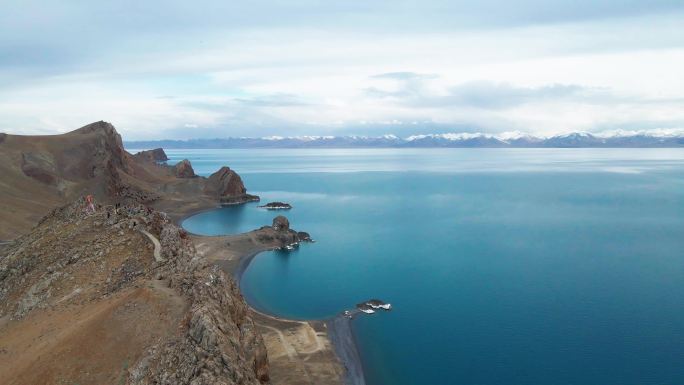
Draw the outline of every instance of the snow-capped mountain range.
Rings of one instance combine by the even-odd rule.
[[[547,137],[535,136],[516,131],[493,134],[469,132],[413,135],[403,138],[390,134],[376,137],[370,136],[272,136],[256,138],[242,137],[238,138],[142,141],[125,142],[127,148],[135,149],[160,147],[168,149],[179,148],[356,148],[447,147],[491,147],[530,148],[607,147],[627,148],[648,147],[684,147],[684,129],[660,129],[637,131],[616,130],[597,133],[577,132]]]

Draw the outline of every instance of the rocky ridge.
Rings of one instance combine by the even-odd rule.
[[[123,147],[120,135],[110,123],[99,121],[62,135],[38,136],[3,135],[0,144],[0,172],[5,183],[0,184],[0,195],[6,198],[0,201],[0,210],[6,214],[0,217],[0,239],[11,239],[28,232],[35,223],[52,209],[86,195],[93,195],[99,203],[144,203],[178,217],[183,214],[182,210],[191,211],[213,207],[219,204],[237,204],[258,200],[257,196],[248,194],[238,174],[225,166],[208,178],[197,176],[189,160],[184,160],[170,167],[159,163],[167,157],[162,149],[141,152],[135,155],[129,154]]]
[[[69,312],[101,306],[113,299],[154,286],[167,291],[185,305],[177,318],[168,321],[172,331],[140,342],[145,348],[139,352],[125,352],[135,356],[125,374],[125,384],[255,384],[268,383],[268,363],[264,344],[247,312],[248,308],[231,278],[196,254],[194,247],[184,231],[171,223],[166,215],[140,205],[125,205],[118,212],[111,206],[104,206],[92,215],[85,214],[83,201],[79,201],[55,210],[43,219],[32,232],[21,237],[6,249],[0,261],[0,319],[8,318],[13,326],[34,322],[46,311],[59,313],[66,308]],[[51,367],[49,360],[32,357],[26,372],[14,373],[22,379],[43,373],[46,377],[61,370]],[[157,264],[151,256],[149,244],[138,231],[142,227],[159,238],[166,262]],[[153,329],[162,321],[154,314],[147,325],[144,318],[128,320],[122,327],[142,330],[143,337],[145,327]],[[74,374],[76,380],[90,383],[87,378]],[[9,352],[19,361],[21,351]],[[6,337],[0,327],[0,342]],[[43,356],[49,356],[51,351],[42,351]],[[138,309],[156,308],[150,305]],[[67,339],[59,345],[71,343]],[[137,334],[134,339],[144,338]]]

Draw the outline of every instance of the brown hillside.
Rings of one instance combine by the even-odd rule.
[[[185,212],[224,203],[238,203],[259,198],[247,194],[238,175],[230,185],[225,185],[225,177],[203,178],[186,178],[187,174],[177,175],[176,168],[157,164],[152,156],[133,156],[124,150],[120,136],[110,123],[99,121],[65,134],[44,136],[0,135],[0,210],[3,214],[0,218],[0,240],[12,239],[29,231],[39,219],[52,209],[85,195],[94,195],[97,203],[132,202],[141,203],[167,211],[171,215],[181,215]],[[181,165],[185,168],[191,167],[188,162]]]

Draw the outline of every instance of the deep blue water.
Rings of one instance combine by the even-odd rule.
[[[205,150],[169,151],[172,159],[190,158],[197,171],[207,176],[225,163],[240,172],[249,191],[261,195],[263,200],[289,201],[295,208],[286,213],[294,229],[309,231],[318,242],[289,253],[271,252],[258,255],[243,276],[242,291],[250,303],[269,312],[295,318],[326,318],[373,296],[392,302],[395,311],[356,318],[354,324],[369,385],[650,385],[684,385],[684,150],[428,149],[423,150]],[[183,223],[189,231],[206,234],[244,232],[269,223],[275,214],[250,204],[199,214]]]

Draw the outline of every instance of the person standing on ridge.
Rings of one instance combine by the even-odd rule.
[[[95,208],[93,203],[94,199],[92,195],[87,195],[86,198],[86,212],[91,214],[94,213],[95,213]]]

